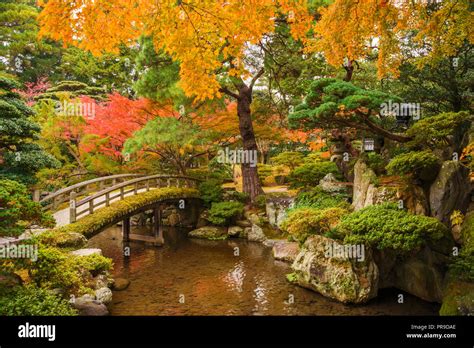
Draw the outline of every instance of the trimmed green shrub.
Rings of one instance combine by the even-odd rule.
[[[225,191],[223,194],[223,200],[228,201],[235,201],[239,202],[244,203],[248,202],[249,198],[249,196],[247,193],[241,192],[234,190],[230,191]]]
[[[19,286],[12,289],[2,296],[0,296],[0,316],[73,316],[77,315],[77,311],[71,307],[68,301],[43,289],[31,285],[26,287]]]
[[[292,170],[297,167],[302,165],[304,161],[304,155],[300,152],[282,152],[276,156],[271,158],[272,163],[279,165],[282,165],[286,166]]]
[[[348,213],[347,210],[340,208],[334,208],[320,209],[308,207],[304,207],[300,208],[294,209],[289,212],[287,217],[282,224],[281,229],[289,233],[291,239],[302,243],[311,235],[323,235],[327,233],[338,224],[342,216]]]
[[[380,250],[387,249],[392,249],[401,253],[410,251],[418,248],[430,241],[440,240],[449,233],[448,229],[439,221],[435,218],[419,215],[415,215],[398,208],[398,205],[393,203],[387,203],[383,204],[370,206],[343,217],[337,228],[339,234],[344,236],[344,242],[348,244],[365,244]]]
[[[38,251],[38,260],[30,265],[29,269],[29,273],[33,281],[39,286],[43,288],[53,289],[58,288],[65,290],[69,294],[83,294],[91,291],[87,287],[89,281],[95,276],[112,268],[112,260],[100,255],[78,256],[71,255],[53,247],[45,247],[41,246]]]
[[[412,127],[407,130],[406,134],[413,139],[406,144],[412,148],[422,148],[428,146],[431,148],[442,148],[449,145],[448,136],[452,135],[461,134],[469,128],[470,120],[471,117],[468,112],[463,111],[458,113],[452,112],[442,113],[435,116],[424,118],[416,122]]]
[[[367,154],[367,160],[366,162],[369,167],[370,168],[378,175],[382,174],[385,170],[385,162],[383,158],[380,154],[374,152],[370,152],[368,153]]]
[[[347,210],[351,210],[351,206],[348,200],[348,195],[338,193],[334,194],[330,194],[326,192],[319,187],[316,187],[308,191],[304,191],[300,192],[296,198],[295,203],[295,208],[302,207],[310,207],[318,209],[323,209],[335,207],[342,208]]]
[[[55,222],[51,215],[42,212],[39,203],[32,201],[28,193],[26,186],[15,181],[9,180],[0,180],[0,236],[16,236],[24,232],[25,229],[32,224],[37,224],[46,227],[53,227]]]
[[[291,188],[304,187],[313,187],[318,185],[320,180],[324,178],[324,176],[330,173],[339,174],[338,168],[334,162],[328,161],[320,161],[322,162],[308,163],[294,169],[290,174],[288,178],[289,183]]]
[[[265,178],[272,175],[273,174],[273,170],[271,165],[263,164],[259,163],[258,165],[257,163],[257,170],[258,174],[261,184],[264,182]]]
[[[211,209],[209,211],[209,215],[208,220],[212,223],[216,225],[229,225],[233,220],[242,215],[244,209],[244,205],[239,202],[222,202],[218,203],[212,203]]]
[[[439,169],[440,164],[438,157],[428,150],[424,151],[403,153],[393,158],[387,166],[387,172],[391,175],[406,175],[411,174],[418,178],[428,181],[434,179]]]
[[[222,181],[217,179],[210,179],[203,182],[199,185],[199,189],[200,195],[203,200],[209,207],[213,202],[217,202],[222,201],[222,198],[224,191],[222,187]]]

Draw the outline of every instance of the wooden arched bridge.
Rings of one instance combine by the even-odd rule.
[[[139,174],[121,174],[98,178],[82,182],[49,194],[40,199],[36,193],[35,198],[40,202],[44,210],[51,211],[57,223],[56,230],[63,231],[79,232],[89,237],[112,225],[122,221],[124,240],[140,240],[159,244],[163,243],[161,220],[161,204],[188,199],[198,199],[196,187],[200,180],[186,176],[157,174],[148,176]],[[130,216],[153,209],[154,237],[131,235]]]

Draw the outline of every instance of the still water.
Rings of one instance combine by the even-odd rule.
[[[314,292],[289,283],[284,275],[291,272],[289,265],[273,259],[270,248],[258,243],[237,239],[222,241],[210,241],[187,238],[184,230],[169,228],[164,231],[165,243],[163,247],[146,246],[138,242],[131,242],[131,254],[129,258],[123,256],[120,227],[112,227],[89,240],[89,246],[102,249],[104,255],[113,259],[115,264],[113,273],[115,277],[127,278],[132,282],[126,290],[113,292],[113,301],[109,308],[112,315],[438,315],[439,305],[425,302],[405,293],[403,305],[397,302],[399,290],[381,290],[378,297],[365,305],[344,305],[328,299]],[[152,234],[146,227],[133,227],[133,233]]]

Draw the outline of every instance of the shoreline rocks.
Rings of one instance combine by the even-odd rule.
[[[333,243],[340,244],[335,240],[319,235],[314,235],[307,239],[291,266],[294,272],[293,278],[295,283],[306,288],[313,290],[325,296],[339,301],[343,303],[350,303],[359,304],[364,303],[377,296],[379,275],[378,268],[372,258],[371,253],[366,250],[365,255],[365,260],[360,262],[355,259],[336,257],[327,257],[326,250],[329,243]]]

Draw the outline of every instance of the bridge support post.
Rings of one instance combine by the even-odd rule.
[[[126,244],[127,243],[130,241],[130,236],[131,224],[130,217],[128,217],[123,220],[122,227],[123,240]]]
[[[76,192],[72,191],[71,193],[70,191],[70,200],[69,204],[70,214],[70,223],[72,223],[76,222],[76,196],[77,196]]]
[[[164,244],[163,231],[161,219],[161,206],[160,206],[153,208],[153,222],[154,220],[153,227],[153,231],[155,239],[155,245],[156,245],[160,246]]]

